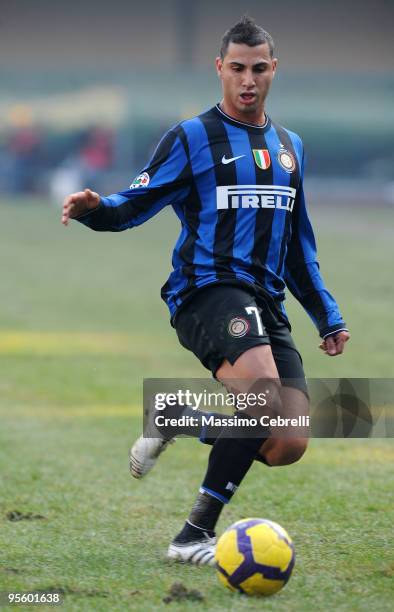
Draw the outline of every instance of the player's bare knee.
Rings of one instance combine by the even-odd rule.
[[[299,461],[302,457],[307,449],[308,443],[308,438],[298,438],[291,441],[289,447],[289,451],[288,455],[290,459],[289,463],[293,463]]]
[[[273,417],[277,414],[281,414],[282,403],[280,391],[281,387],[279,379],[259,378],[254,378],[250,377],[250,379],[239,379],[221,380],[222,384],[226,387],[227,391],[237,397],[237,408],[240,412],[255,418],[259,419],[263,416]]]
[[[274,417],[276,414],[280,414],[282,409],[282,404],[280,392],[280,381],[275,379],[263,378],[258,378],[251,386],[248,391],[249,404],[246,410],[251,415],[259,418],[264,415],[270,418]]]
[[[269,450],[265,454],[265,460],[272,466],[290,465],[300,460],[306,451],[308,443],[308,438],[294,438],[296,439],[280,440]]]

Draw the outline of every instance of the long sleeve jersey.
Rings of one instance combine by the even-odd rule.
[[[173,269],[161,292],[173,320],[179,310],[200,288],[213,284],[239,284],[261,292],[273,299],[285,319],[286,313],[283,303],[286,285],[311,317],[322,337],[346,328],[336,302],[325,286],[319,270],[314,235],[306,208],[303,186],[304,160],[303,144],[298,135],[274,123],[268,117],[264,126],[257,126],[237,121],[226,114],[217,106],[170,129],[161,140],[150,162],[134,180],[129,189],[101,198],[99,207],[81,217],[77,220],[96,231],[121,231],[142,224],[170,204],[181,222],[181,230],[173,252],[172,263]]]

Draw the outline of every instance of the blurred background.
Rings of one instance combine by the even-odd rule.
[[[126,188],[145,163],[163,132],[175,123],[209,108],[220,99],[220,90],[214,68],[222,34],[246,12],[271,33],[276,43],[279,70],[268,104],[268,111],[276,121],[301,134],[305,142],[307,155],[308,188],[317,200],[325,199],[327,193],[360,203],[394,204],[394,111],[393,32],[394,4],[388,0],[333,0],[329,3],[251,0],[233,3],[226,0],[186,2],[182,0],[146,1],[142,4],[133,0],[84,0],[68,3],[45,0],[1,0],[0,45],[0,192],[16,195],[30,194],[49,197],[58,203],[65,194],[88,185],[98,191],[108,193]]]

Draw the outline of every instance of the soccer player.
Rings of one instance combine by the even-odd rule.
[[[170,129],[162,139],[150,162],[126,190],[104,198],[89,189],[69,195],[64,201],[62,224],[74,219],[96,231],[121,231],[142,224],[166,206],[171,205],[183,226],[173,254],[173,271],[161,291],[181,344],[193,352],[218,381],[249,381],[248,391],[262,390],[269,380],[274,411],[287,410],[297,415],[308,414],[308,396],[301,358],[291,337],[290,327],[283,303],[286,285],[312,318],[322,339],[320,347],[327,355],[336,356],[342,353],[349,334],[334,298],[326,289],[319,271],[314,237],[306,209],[303,187],[304,151],[300,136],[273,122],[265,111],[265,101],[277,68],[272,37],[247,16],[224,34],[216,66],[223,90],[223,100],[211,109]],[[274,437],[262,429],[259,436],[247,436],[241,426],[235,438],[223,427],[207,440],[202,434],[202,441],[212,445],[207,471],[188,519],[169,547],[168,557],[198,564],[214,564],[215,524],[224,505],[228,503],[255,459],[271,466],[290,464],[301,458],[307,446],[307,436]],[[140,437],[131,450],[131,470],[135,477],[145,476],[171,440],[164,435],[160,437]],[[252,418],[253,410],[245,409],[246,418]]]

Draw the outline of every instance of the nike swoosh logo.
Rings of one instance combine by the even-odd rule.
[[[236,160],[241,158],[245,156],[246,155],[240,155],[235,157],[229,158],[227,159],[224,154],[222,158],[222,164],[227,164],[236,161]]]

